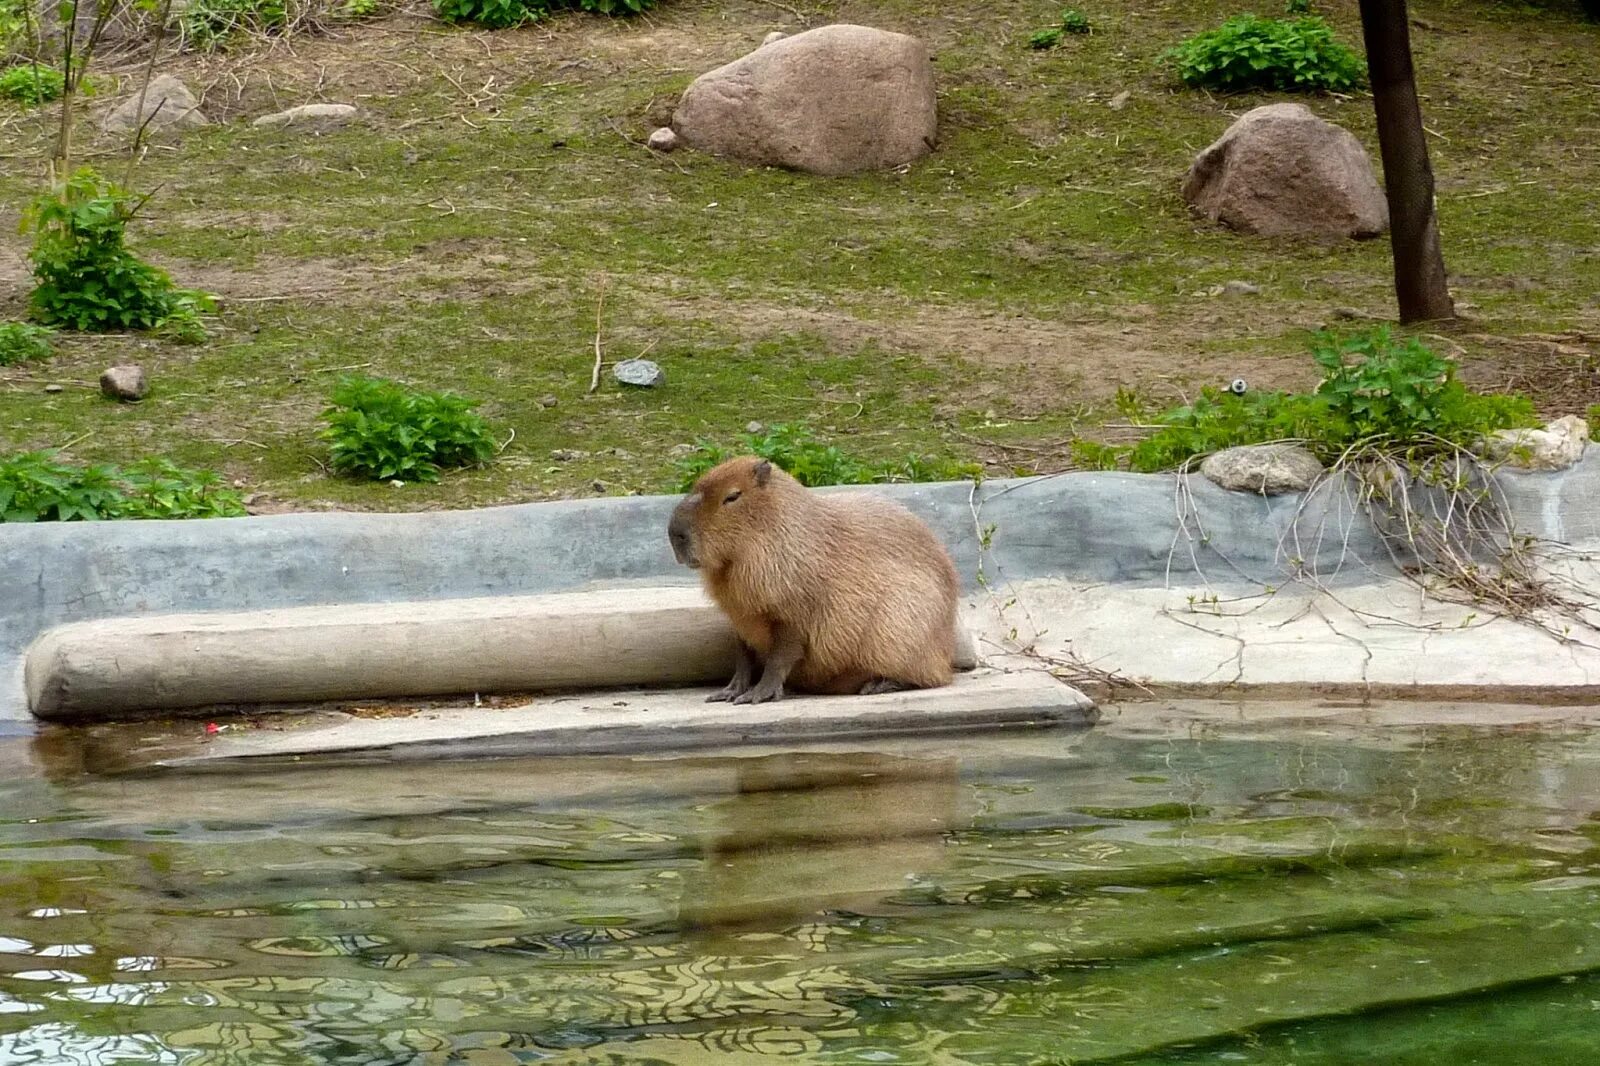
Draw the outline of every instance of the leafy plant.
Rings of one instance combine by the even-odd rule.
[[[578,9],[588,12],[611,16],[638,15],[653,6],[657,0],[434,0],[435,11],[446,22],[473,22],[492,28],[506,28],[537,21],[560,11]]]
[[[198,329],[200,312],[212,309],[210,296],[176,287],[168,273],[139,259],[125,247],[125,228],[139,206],[130,195],[86,168],[77,172],[62,188],[43,194],[24,214],[22,229],[35,231],[35,243],[29,254],[37,284],[29,300],[35,316],[47,324],[88,331],[155,328],[170,323]]]
[[[1060,22],[1056,25],[1036,32],[1029,37],[1029,46],[1036,50],[1046,50],[1056,47],[1065,35],[1080,35],[1092,33],[1092,26],[1086,15],[1078,9],[1070,8],[1062,12]]]
[[[269,33],[283,30],[289,23],[289,11],[286,0],[191,0],[179,20],[184,40],[203,48],[216,47],[239,33]]]
[[[1281,20],[1246,14],[1229,19],[1218,29],[1197,35],[1164,53],[1162,59],[1174,67],[1179,79],[1188,86],[1230,92],[1260,89],[1279,91],[1344,91],[1360,86],[1365,78],[1365,65],[1358,55],[1336,39],[1327,23],[1316,17]]]
[[[65,87],[65,76],[53,67],[35,63],[25,63],[10,67],[0,72],[0,97],[28,106],[34,106],[54,100],[61,96]]]
[[[343,378],[334,389],[323,416],[328,425],[321,436],[332,443],[332,466],[339,472],[376,480],[437,481],[442,467],[459,467],[487,461],[495,453],[495,442],[484,420],[472,410],[478,403],[451,393],[414,390],[387,379],[358,376]]]
[[[57,461],[55,452],[35,451],[0,459],[0,522],[65,521],[111,519],[160,519],[238,517],[246,513],[240,493],[222,485],[221,479],[213,472],[188,470],[163,459],[147,459],[124,468],[106,464],[75,466]]]
[[[1069,8],[1062,12],[1060,27],[1064,34],[1086,35],[1092,32],[1092,26],[1087,16],[1079,10],[1074,8]]]
[[[824,444],[810,437],[804,427],[779,424],[759,432],[741,434],[735,447],[728,448],[706,441],[699,442],[696,450],[678,463],[679,491],[687,491],[701,475],[719,463],[737,455],[754,454],[770,460],[807,486],[869,483],[883,481],[907,481],[920,482],[969,478],[981,476],[981,466],[910,454],[898,462],[873,466],[850,456],[834,445]]]
[[[380,6],[379,0],[345,0],[346,2],[335,10],[338,17],[351,20],[369,18],[377,14]]]
[[[52,339],[54,331],[48,328],[22,322],[0,323],[0,367],[27,361],[48,359],[53,352]]]
[[[1293,15],[1307,15],[1311,13],[1312,9],[1312,5],[1311,0],[1286,0],[1285,7],[1285,13]]]
[[[1207,387],[1194,402],[1153,416],[1119,395],[1119,406],[1132,421],[1151,423],[1155,431],[1135,445],[1116,446],[1078,440],[1073,446],[1074,459],[1080,465],[1104,470],[1123,466],[1141,473],[1172,469],[1192,458],[1229,447],[1278,440],[1298,440],[1330,464],[1357,444],[1378,442],[1425,451],[1470,448],[1491,431],[1537,424],[1531,401],[1522,396],[1472,393],[1456,378],[1456,364],[1430,350],[1417,338],[1398,339],[1385,327],[1341,339],[1325,333],[1315,337],[1311,352],[1324,377],[1312,393],[1247,392],[1242,395]]]

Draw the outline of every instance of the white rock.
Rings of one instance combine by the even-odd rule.
[[[781,31],[772,31],[765,35],[762,42],[763,46],[772,44],[777,41],[785,39],[788,35]]]
[[[669,127],[662,127],[653,131],[648,138],[647,145],[651,150],[663,152],[671,152],[679,146],[679,138],[677,133]]]
[[[1504,462],[1511,466],[1538,471],[1552,471],[1564,469],[1576,463],[1582,456],[1589,438],[1589,426],[1585,420],[1575,415],[1567,415],[1552,422],[1542,429],[1497,430],[1485,443],[1485,454],[1490,459]]]
[[[147,380],[143,369],[136,365],[119,365],[108,368],[101,374],[99,382],[102,393],[109,398],[124,402],[135,402],[143,399],[148,390]]]
[[[354,105],[331,103],[314,103],[297,106],[277,113],[260,116],[252,122],[253,126],[262,128],[301,125],[329,128],[343,125],[353,120],[359,111]]]
[[[1323,465],[1310,451],[1298,445],[1282,444],[1264,444],[1228,448],[1208,456],[1201,464],[1201,474],[1225,489],[1269,495],[1306,491],[1324,471]]]

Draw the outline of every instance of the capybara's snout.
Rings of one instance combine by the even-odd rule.
[[[677,562],[692,569],[698,569],[700,564],[695,549],[693,530],[693,516],[699,501],[698,496],[691,495],[681,502],[674,510],[668,526],[668,536]]]

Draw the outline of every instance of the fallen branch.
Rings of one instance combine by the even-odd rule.
[[[594,350],[594,360],[590,383],[586,394],[592,394],[598,389],[603,362],[602,336],[602,322],[603,308],[607,285],[607,279],[603,274],[599,283],[596,313],[596,323],[593,346]]]

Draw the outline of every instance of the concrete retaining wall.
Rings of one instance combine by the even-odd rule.
[[[0,525],[0,720],[26,717],[21,654],[43,631],[64,623],[131,615],[521,595],[629,584],[693,584],[695,576],[674,564],[664,532],[673,497],[632,497],[414,514],[304,514],[215,521]],[[1387,570],[1386,556],[1371,530],[1336,491],[1307,502],[1298,497],[1263,498],[1220,491],[1198,475],[1181,483],[1173,476],[1078,473],[1044,478],[875,488],[920,512],[948,544],[970,589],[977,582],[981,530],[992,530],[982,564],[990,578],[1013,581],[1040,578],[1149,587],[1204,579],[1214,586],[1278,580],[1292,556],[1336,583],[1378,581]],[[1524,532],[1578,546],[1600,541],[1600,457],[1558,474],[1503,474],[1506,499]]]

